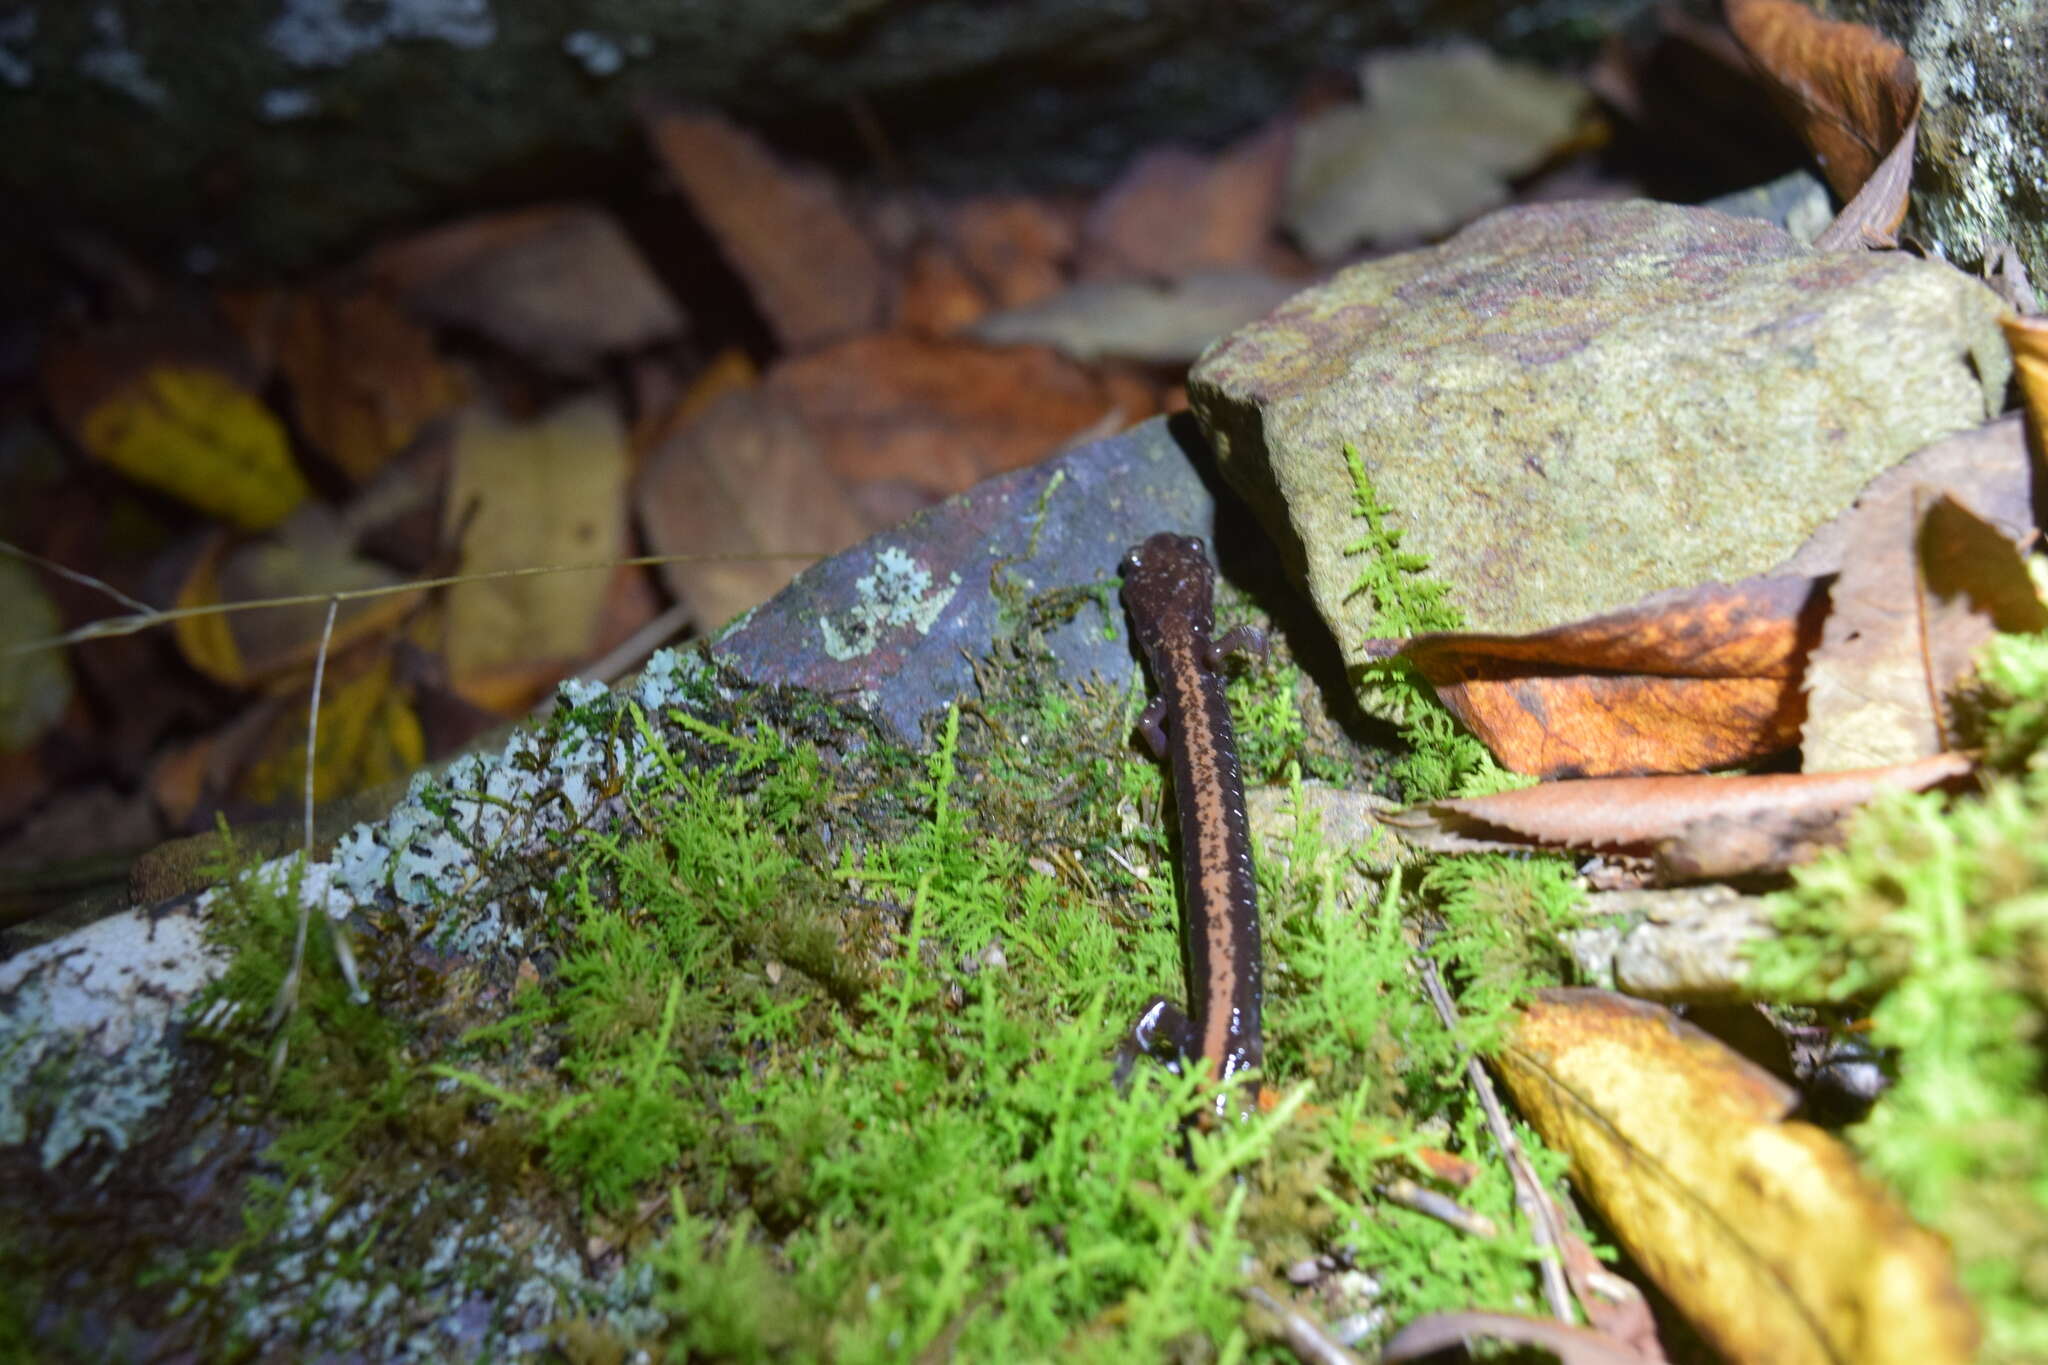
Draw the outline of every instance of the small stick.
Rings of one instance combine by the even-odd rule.
[[[1466,1058],[1466,1073],[1482,1105],[1489,1129],[1501,1149],[1515,1184],[1517,1205],[1529,1221],[1535,1242],[1550,1253],[1539,1258],[1540,1276],[1548,1306],[1559,1321],[1568,1324],[1574,1321],[1571,1293],[1563,1268],[1565,1238],[1556,1220],[1557,1213],[1506,1118],[1487,1072],[1476,1057]],[[1455,1031],[1458,1021],[1457,1011],[1432,961],[1425,956],[1419,959],[1423,982],[1432,1004],[1446,1028]]]

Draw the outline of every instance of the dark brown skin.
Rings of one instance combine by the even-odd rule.
[[[1201,539],[1161,532],[1131,550],[1124,560],[1122,598],[1159,692],[1138,724],[1157,755],[1170,755],[1181,838],[1185,928],[1193,1019],[1163,998],[1152,1002],[1133,1029],[1133,1040],[1141,1050],[1203,1061],[1221,1080],[1261,1064],[1261,951],[1256,892],[1240,768],[1221,670],[1224,653],[1258,640],[1255,632],[1233,632],[1222,641],[1213,639],[1214,572]]]

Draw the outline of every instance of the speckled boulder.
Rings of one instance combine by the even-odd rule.
[[[1190,374],[1190,397],[1232,484],[1253,502],[1353,661],[1375,628],[1353,547],[1360,531],[1343,447],[1350,442],[1412,549],[1425,553],[1478,628],[1520,631],[1599,613],[1661,589],[1758,573],[1784,557],[1875,474],[1919,447],[1998,411],[2011,367],[1995,323],[2001,304],[1984,286],[1945,266],[1900,254],[1816,253],[1773,226],[1701,209],[1640,202],[1552,204],[1509,210],[1481,220],[1440,246],[1353,267],[1211,347]]]

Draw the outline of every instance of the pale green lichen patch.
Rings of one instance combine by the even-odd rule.
[[[958,575],[950,575],[945,585],[937,584],[930,569],[901,548],[886,545],[876,553],[872,569],[855,581],[857,603],[836,617],[827,614],[818,620],[825,655],[840,662],[864,656],[877,647],[889,632],[906,628],[928,634],[961,585]]]

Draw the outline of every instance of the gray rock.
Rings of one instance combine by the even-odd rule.
[[[1909,231],[1947,259],[1974,264],[1983,257],[1987,243],[2005,242],[2017,248],[2035,282],[2048,275],[2048,81],[2048,8],[2038,0],[1842,0],[1827,7],[1830,17],[1867,23],[1906,48],[1918,67],[1924,92]]]
[[[1376,627],[1351,553],[1359,528],[1343,447],[1353,443],[1381,500],[1395,509],[1407,548],[1427,555],[1477,629],[1519,631],[1586,617],[1663,589],[1758,573],[1786,555],[1879,471],[1931,440],[1981,422],[2002,403],[2011,362],[1995,323],[2001,305],[1988,289],[1945,266],[1895,254],[1813,252],[1771,226],[1700,209],[1638,201],[1618,204],[1566,203],[1509,210],[1480,221],[1439,247],[1356,266],[1209,349],[1190,376],[1190,400],[1214,443],[1226,478],[1252,501],[1354,664]]]
[[[1217,507],[1168,420],[1161,417],[1030,467],[992,479],[803,572],[778,596],[732,624],[712,645],[713,658],[753,684],[794,686],[856,700],[903,739],[916,737],[922,717],[975,688],[971,661],[1002,629],[1007,593],[1087,592],[1113,579],[1125,550],[1157,530],[1211,535]],[[1045,643],[1068,678],[1125,677],[1134,662],[1119,610],[1109,620],[1090,609],[1046,630]]]
[[[1716,197],[1702,206],[1733,216],[1763,220],[1784,229],[1801,242],[1811,245],[1836,217],[1826,185],[1810,171],[1799,168],[1762,185]]]

